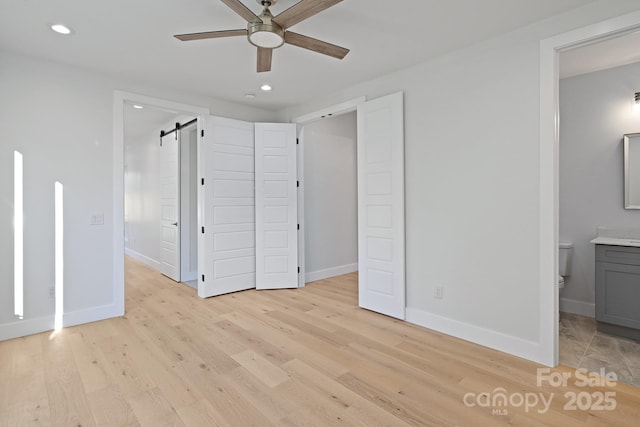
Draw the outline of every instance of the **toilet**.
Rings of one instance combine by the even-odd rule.
[[[573,245],[567,242],[560,242],[559,247],[559,269],[558,286],[561,290],[565,285],[565,277],[570,275],[572,257]]]

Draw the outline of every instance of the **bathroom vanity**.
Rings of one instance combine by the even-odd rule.
[[[599,237],[591,241],[596,244],[595,251],[595,298],[597,329],[600,331],[633,339],[640,340],[640,240],[610,237]]]

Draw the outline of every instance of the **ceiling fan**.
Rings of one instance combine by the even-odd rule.
[[[239,0],[220,0],[248,22],[247,29],[242,29],[204,32],[175,35],[179,40],[184,41],[237,36],[247,36],[250,43],[258,48],[257,57],[257,72],[265,72],[271,70],[272,57],[273,49],[281,46],[285,43],[303,48],[339,59],[343,59],[349,51],[348,49],[306,36],[289,31],[288,28],[342,1],[343,0],[302,0],[281,13],[274,17],[268,7],[275,5],[278,0],[257,0],[264,8],[260,15],[256,15]]]

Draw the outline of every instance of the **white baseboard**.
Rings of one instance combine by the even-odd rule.
[[[346,274],[351,273],[358,271],[358,264],[356,263],[320,270],[305,273],[305,283],[311,282],[328,278]]]
[[[512,336],[496,331],[430,313],[419,309],[406,308],[406,321],[483,346],[487,347],[529,360],[544,364],[539,343]]]
[[[564,298],[560,298],[559,305],[561,312],[571,313],[588,317],[595,318],[595,304],[571,299]]]
[[[11,339],[53,330],[55,324],[54,314],[33,319],[18,320],[0,325],[0,341]],[[63,317],[63,327],[67,327],[106,319],[120,316],[124,314],[115,304],[114,305],[100,306],[68,313],[65,313]]]
[[[16,338],[48,331],[54,329],[54,315],[31,319],[17,320],[13,322],[5,323],[0,325],[0,341]]]
[[[125,254],[151,267],[159,271],[161,267],[161,263],[158,261],[145,255],[139,253],[129,248],[125,248]]]
[[[63,319],[63,323],[64,327],[74,326],[120,316],[124,315],[124,311],[115,304],[93,307],[88,309],[80,310],[64,314]]]

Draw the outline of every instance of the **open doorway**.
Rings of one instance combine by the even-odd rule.
[[[539,361],[551,366],[558,365],[559,347],[559,294],[558,289],[559,267],[559,212],[560,206],[559,187],[559,57],[561,52],[568,52],[580,47],[589,45],[636,31],[640,26],[640,12],[635,12],[565,33],[541,41],[540,50],[540,206],[540,350]]]
[[[141,249],[140,233],[152,233],[160,229],[160,210],[152,207],[153,203],[144,203],[145,197],[151,197],[151,193],[142,191],[142,176],[138,176],[130,162],[131,151],[137,151],[139,157],[136,161],[140,164],[146,162],[146,168],[150,168],[157,163],[152,155],[144,156],[144,149],[158,149],[160,142],[160,131],[166,126],[165,131],[175,127],[176,122],[183,124],[210,113],[207,108],[189,105],[127,92],[114,91],[114,181],[114,245],[115,249],[114,272],[116,279],[114,297],[120,311],[124,313],[124,253],[131,255]],[[136,197],[144,201],[137,207],[141,209],[135,214],[130,204],[125,210],[125,180],[139,181]],[[127,131],[135,133],[136,124],[140,126],[139,132],[150,133],[149,145],[144,144],[140,147],[135,148],[125,143]],[[135,224],[138,228],[134,229],[134,215],[154,216],[157,221],[148,220],[144,222],[147,228],[143,231],[142,224]],[[157,259],[150,257],[142,260],[159,271],[160,254]],[[126,120],[126,116],[146,111],[150,117],[145,121],[139,114],[137,120]],[[184,126],[189,139],[194,133],[193,128]],[[146,179],[151,180],[152,175],[148,175]],[[141,139],[143,133],[137,133]],[[192,200],[189,204],[194,205]],[[148,180],[147,185],[151,185]]]
[[[624,271],[629,262],[616,263],[614,259],[604,259],[607,255],[598,255],[599,248],[622,255],[627,251],[624,246],[597,246],[592,242],[597,236],[606,237],[623,236],[640,232],[638,228],[638,211],[625,209],[623,181],[624,172],[623,135],[640,132],[640,111],[633,95],[640,90],[640,54],[637,50],[640,34],[631,33],[560,53],[559,110],[559,299],[560,316],[559,333],[559,363],[567,366],[597,371],[603,368],[608,372],[615,372],[620,381],[640,386],[640,376],[634,372],[637,362],[628,354],[640,354],[640,344],[624,336],[628,329],[616,325],[638,322],[640,311],[624,308],[630,297],[618,298],[621,292],[633,292],[638,277]],[[601,309],[606,305],[606,313],[596,314],[597,301]],[[598,270],[602,270],[601,280],[597,280]]]
[[[405,261],[404,188],[404,112],[402,91],[364,102],[364,98],[358,98],[324,110],[294,119],[300,127],[302,143],[298,147],[299,172],[303,178],[298,194],[298,218],[301,223],[299,238],[299,248],[306,248],[305,236],[307,200],[305,182],[309,174],[305,169],[305,133],[307,124],[356,111],[357,206],[358,302],[360,307],[404,320],[406,315]],[[321,269],[319,275],[331,276],[339,271],[330,269]],[[305,254],[302,250],[299,257],[302,266],[307,266]],[[303,270],[299,281],[302,287],[306,274]],[[333,154],[328,150],[328,158]],[[321,172],[316,171],[318,176],[322,176]],[[324,248],[328,252],[334,249]],[[325,129],[324,140],[327,133]]]
[[[353,111],[341,115],[329,117],[303,125],[300,133],[302,144],[302,180],[304,184],[304,259],[305,283],[355,272],[358,268],[358,233],[357,196],[357,113]]]
[[[184,282],[195,288],[197,284],[197,187],[196,183],[197,159],[197,141],[196,118],[152,106],[145,106],[138,104],[126,104],[124,112],[125,164],[124,173],[125,205],[125,252],[178,282]]]

